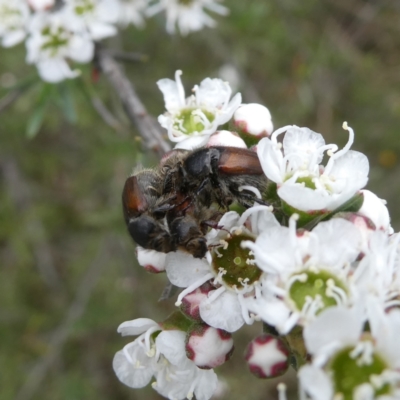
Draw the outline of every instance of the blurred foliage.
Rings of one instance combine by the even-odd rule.
[[[120,105],[117,94],[113,93],[104,77],[96,78],[96,68],[82,65],[82,78],[55,86],[39,82],[34,69],[24,63],[25,49],[21,47],[0,50],[0,104],[11,103],[0,113],[0,253],[2,278],[0,282],[0,383],[2,400],[155,399],[160,397],[150,388],[132,391],[118,382],[112,370],[113,354],[131,339],[119,337],[115,330],[121,322],[143,316],[162,321],[174,307],[172,301],[156,302],[166,282],[165,276],[151,276],[136,265],[134,247],[126,232],[121,213],[120,196],[124,181],[136,164],[154,165],[158,160],[142,148],[137,132],[131,127]],[[357,134],[353,148],[368,155],[371,166],[369,188],[387,200],[395,229],[400,228],[400,215],[396,205],[400,192],[399,177],[400,73],[400,3],[392,0],[257,0],[241,1],[233,0],[225,3],[231,10],[230,17],[218,19],[218,29],[202,31],[185,37],[165,35],[163,18],[150,20],[144,30],[129,29],[106,43],[106,47],[145,54],[149,61],[125,63],[125,70],[150,112],[156,116],[163,112],[163,99],[155,84],[158,79],[173,76],[176,69],[183,69],[183,81],[187,90],[207,76],[215,77],[222,66],[229,66],[240,75],[239,88],[246,102],[261,102],[270,108],[276,127],[291,124],[306,126],[323,134],[327,141],[344,145],[348,134],[340,127],[345,119]],[[276,384],[280,379],[271,382],[258,380],[247,372],[242,360],[242,354],[247,342],[262,329],[253,325],[236,334],[236,352],[232,360],[216,371],[229,387],[222,399],[277,399]],[[107,125],[93,106],[100,104],[111,112],[116,123]],[[287,380],[293,382],[293,373]]]

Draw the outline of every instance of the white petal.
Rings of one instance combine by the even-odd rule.
[[[258,267],[270,273],[271,269],[277,272],[281,272],[292,269],[296,263],[295,244],[290,239],[290,235],[289,228],[278,226],[263,231],[257,238],[255,244],[250,248],[253,250]]]
[[[257,315],[265,322],[275,327],[279,331],[283,333],[286,327],[286,323],[289,317],[291,312],[284,302],[277,299],[271,296],[264,299],[251,299],[246,302],[248,309],[253,312]]]
[[[223,104],[228,102],[232,91],[228,83],[221,80],[217,78],[212,79],[210,78],[205,78],[196,89],[195,94],[198,106],[210,107],[215,108],[219,107]]]
[[[216,389],[218,384],[218,380],[217,376],[213,370],[198,370],[196,378],[196,384],[194,392],[197,400],[209,400],[212,396]]]
[[[232,117],[237,108],[240,106],[242,99],[241,94],[237,93],[231,100],[227,106],[221,110],[217,111],[217,115],[216,119],[217,123],[217,126],[227,123]]]
[[[192,150],[205,146],[207,142],[209,139],[209,135],[196,135],[194,136],[189,136],[185,139],[179,142],[178,143],[178,144],[173,148],[178,149]],[[185,138],[185,135],[182,135],[183,138]]]
[[[79,76],[79,71],[72,71],[67,63],[64,59],[58,58],[48,59],[41,61],[37,63],[38,72],[42,79],[48,82],[55,83],[59,82],[65,79],[72,78]]]
[[[278,222],[273,213],[267,209],[260,209],[260,210],[251,214],[250,219],[251,227],[251,231],[258,236],[261,232],[280,226],[279,222]]]
[[[20,29],[22,30],[19,30],[11,31],[4,35],[2,39],[2,45],[5,47],[11,47],[23,41],[26,35],[26,34],[25,30]]]
[[[192,362],[188,359],[186,355],[185,344],[185,339],[186,335],[184,332],[176,330],[172,330],[170,331],[163,331],[157,336],[156,341],[156,346],[158,351],[165,356],[170,363],[183,368],[184,364],[190,365]]]
[[[278,193],[279,197],[291,206],[297,209],[302,211],[323,210],[328,210],[329,205],[332,201],[332,196],[326,192],[318,190],[314,190],[310,188],[306,187],[299,183],[293,183],[286,181],[282,186],[278,188]]]
[[[120,324],[117,330],[122,336],[132,335],[136,336],[141,334],[145,332],[150,328],[160,326],[156,322],[150,319],[146,318],[140,318],[133,320],[124,322]]]
[[[332,399],[333,393],[333,389],[332,384],[330,380],[326,374],[320,369],[311,365],[306,365],[301,368],[298,373],[298,376],[300,380],[302,389],[306,391],[308,395],[310,395],[312,400],[328,400]]]
[[[395,368],[399,368],[400,364],[400,353],[399,338],[398,334],[400,330],[400,312],[397,308],[387,313],[386,313],[382,306],[373,298],[370,296],[366,299],[369,321],[372,334],[375,340],[377,351],[385,357]]]
[[[334,192],[350,191],[355,192],[365,186],[368,180],[369,166],[368,158],[363,154],[359,152],[350,150],[341,157],[336,160],[330,173],[335,179]]]
[[[95,21],[90,24],[89,28],[91,36],[94,40],[101,40],[108,37],[116,35],[118,32],[116,27],[105,23]]]
[[[148,358],[144,353],[144,349],[138,346],[134,346],[128,350],[134,364],[129,362],[124,351],[118,351],[115,355],[113,361],[113,368],[119,380],[126,385],[132,388],[141,388],[146,386],[150,381],[154,373],[153,360]]]
[[[292,126],[287,131],[283,140],[284,155],[296,154],[296,157],[290,158],[292,167],[296,168],[300,167],[305,163],[308,165],[309,160],[316,154],[318,154],[314,164],[318,164],[322,161],[323,153],[317,152],[318,148],[325,145],[325,141],[322,136],[322,135],[313,131],[308,128],[301,128],[296,126]]]
[[[184,106],[184,98],[180,97],[180,92],[183,88],[178,89],[178,84],[173,80],[166,78],[156,81],[159,88],[163,94],[166,109],[170,112],[173,112]]]
[[[88,38],[78,35],[74,35],[71,39],[69,45],[69,57],[74,60],[78,62],[85,63],[89,62],[93,59],[94,51],[94,45],[93,41]]]
[[[281,170],[281,166],[283,162],[283,156],[281,150],[277,149],[275,144],[268,138],[264,138],[257,144],[257,153],[264,173],[269,179],[278,184],[283,182],[283,177],[284,171]]]
[[[318,243],[312,242],[310,243],[315,244],[315,248],[311,248],[310,251],[321,264],[321,265],[334,266],[340,262],[354,262],[361,250],[361,236],[358,229],[349,221],[339,218],[335,218],[326,222],[319,223],[313,230],[312,233],[318,236]]]
[[[216,299],[211,302],[207,299],[200,303],[200,316],[207,324],[215,328],[225,330],[229,332],[233,332],[239,329],[245,322],[242,316],[242,310],[236,294],[226,291]],[[209,294],[210,297],[214,291],[211,291]]]
[[[210,272],[210,267],[207,261],[203,259],[194,258],[192,255],[179,251],[168,253],[166,259],[166,271],[168,278],[173,285],[180,287],[186,287],[197,281]]]
[[[324,347],[331,347],[336,345],[340,347],[350,344],[356,343],[360,336],[363,328],[364,318],[359,309],[347,309],[343,307],[330,307],[321,313],[317,318],[304,328],[303,336],[305,341],[306,346],[309,352],[314,355],[324,350]]]

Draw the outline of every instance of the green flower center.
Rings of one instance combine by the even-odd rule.
[[[55,56],[59,50],[59,48],[67,45],[69,41],[69,36],[67,32],[63,28],[59,27],[54,31],[51,30],[50,27],[46,27],[41,31],[42,35],[46,38],[45,42],[42,44],[41,49],[50,51],[51,55]]]
[[[75,13],[78,15],[82,15],[86,13],[89,13],[93,11],[95,7],[94,2],[90,0],[84,0],[80,1],[80,4],[75,7]]]
[[[4,3],[0,8],[0,16],[4,19],[10,18],[11,19],[21,16],[21,12],[19,10],[8,5],[4,5]],[[10,21],[5,21],[8,22]]]
[[[354,399],[354,390],[359,386],[366,383],[371,384],[374,389],[375,398],[380,395],[389,394],[391,390],[391,385],[378,377],[388,368],[385,361],[378,355],[372,352],[373,343],[369,341],[361,342],[364,347],[360,352],[358,348],[351,347],[347,347],[336,354],[329,365],[336,394],[342,394],[342,400],[350,400]]]
[[[174,129],[178,130],[184,134],[189,135],[195,132],[202,132],[205,128],[206,124],[211,123],[215,119],[215,115],[208,111],[197,108],[189,108],[181,111],[181,112],[176,118],[174,125]]]
[[[318,314],[326,308],[340,304],[347,296],[347,290],[343,282],[334,275],[327,271],[322,270],[317,272],[307,269],[293,275],[292,274],[291,280],[292,282],[289,288],[289,296],[295,305],[298,311],[311,312],[315,314]]]
[[[315,190],[316,188],[315,183],[313,181],[313,177],[301,177],[297,179],[296,183],[304,183],[305,187]]]
[[[186,6],[190,6],[193,2],[193,0],[178,0],[178,3],[181,5]]]
[[[224,283],[231,287],[240,289],[244,286],[251,284],[257,281],[261,275],[262,271],[256,266],[254,258],[250,250],[241,248],[240,244],[244,240],[249,240],[254,242],[254,237],[247,234],[244,234],[239,230],[231,234],[233,235],[223,241],[223,246],[216,248],[213,252],[212,257],[213,259],[212,266],[214,270],[221,278]]]

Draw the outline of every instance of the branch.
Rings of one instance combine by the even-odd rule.
[[[129,52],[125,52],[113,49],[109,49],[105,50],[101,50],[107,53],[113,58],[117,60],[129,62],[144,62],[148,61],[148,56],[144,54],[140,53]]]
[[[156,152],[160,157],[167,152],[171,150],[171,146],[165,138],[161,128],[152,116],[149,115],[145,107],[138,96],[132,84],[126,76],[123,70],[110,54],[109,51],[98,49],[96,55],[97,61],[100,68],[107,78],[119,97],[131,122],[138,128],[139,132],[145,143],[146,147]]]

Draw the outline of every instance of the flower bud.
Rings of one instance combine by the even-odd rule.
[[[222,131],[218,131],[211,135],[206,145],[206,147],[224,146],[235,147],[247,148],[246,144],[243,139],[239,137],[239,136],[236,132],[232,132],[224,130],[220,130]]]
[[[379,198],[373,193],[368,190],[361,190],[362,194],[363,192],[364,199],[362,207],[357,211],[362,215],[368,217],[375,225],[378,230],[382,230],[392,235],[393,229],[390,224],[390,218],[388,210],[386,206],[386,201]]]
[[[216,288],[207,282],[192,292],[186,295],[182,300],[181,306],[181,311],[188,317],[199,322],[203,322],[200,316],[199,306],[201,302],[207,298],[210,291]]]
[[[238,130],[239,134],[244,140],[248,146],[256,144],[262,138],[271,135],[273,129],[273,125],[270,112],[265,106],[254,103],[249,104],[242,104],[235,112],[233,118],[234,127]]]
[[[136,250],[136,254],[138,261],[139,265],[143,266],[147,271],[153,273],[157,273],[164,272],[165,270],[166,253],[158,252],[154,250],[150,250],[137,246]]]
[[[358,230],[361,236],[361,241],[363,249],[367,249],[369,245],[370,236],[372,232],[376,231],[376,227],[370,218],[360,214],[359,212],[355,213],[356,212],[341,212],[336,214],[335,214],[334,218],[341,218],[346,220],[352,223]],[[364,250],[362,250],[358,258],[361,259],[365,255]]]
[[[55,4],[55,0],[28,0],[28,3],[31,8],[35,11],[43,11],[48,10],[54,6]]]
[[[251,373],[260,378],[270,378],[277,377],[285,373],[289,366],[289,354],[291,354],[281,338],[268,334],[263,334],[254,339],[248,346],[245,354],[245,358],[247,362]]]
[[[195,363],[199,368],[208,369],[221,365],[229,359],[232,354],[234,349],[232,335],[224,330],[216,329],[205,324],[194,325],[196,326],[192,330],[188,332],[186,340],[186,351],[187,357]]]

